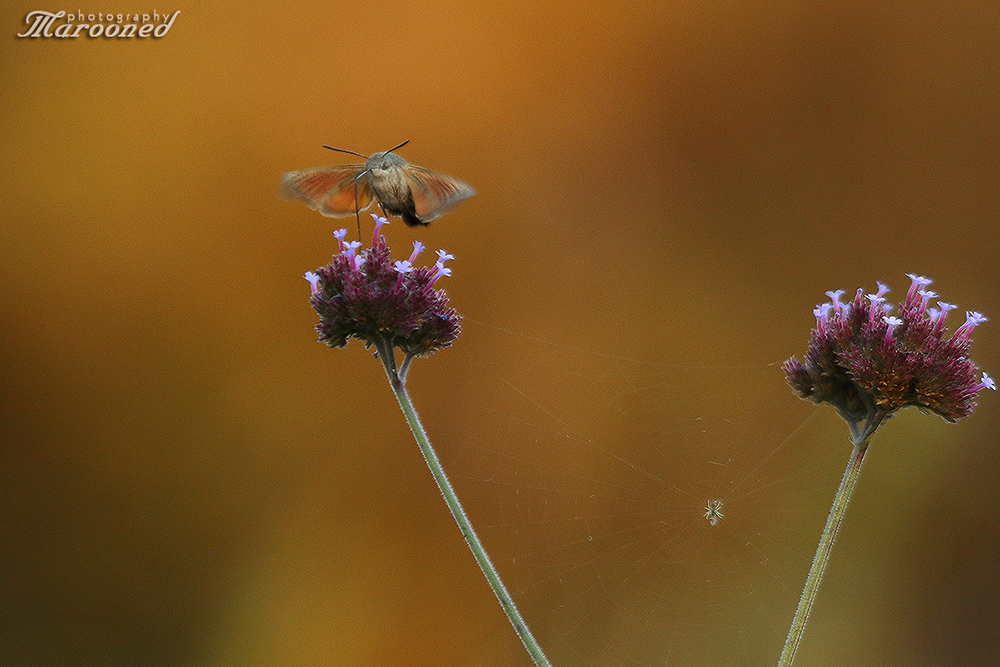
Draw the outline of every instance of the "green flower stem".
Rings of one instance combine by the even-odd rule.
[[[835,541],[849,502],[858,480],[869,441],[866,439],[859,444],[855,445],[832,506],[813,561],[777,667],[791,667],[813,605]]]
[[[406,419],[436,482],[469,547],[520,639],[538,667],[550,667],[550,663],[522,617],[472,526],[429,440],[405,387],[405,374],[397,373],[391,344],[381,344],[377,347],[391,385]],[[408,368],[411,358],[407,355],[401,367],[404,371]]]

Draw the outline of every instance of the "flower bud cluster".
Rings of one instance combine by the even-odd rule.
[[[345,242],[346,230],[335,232],[341,249],[328,265],[305,275],[312,285],[311,304],[322,320],[316,326],[320,341],[331,347],[344,347],[351,337],[364,341],[366,347],[383,341],[399,349],[408,357],[423,356],[450,345],[460,332],[461,317],[448,304],[448,298],[444,290],[434,288],[436,281],[452,272],[443,265],[454,256],[438,250],[438,260],[433,267],[418,267],[413,264],[424,245],[415,240],[413,252],[407,260],[395,261],[391,260],[389,247],[379,230],[388,220],[373,215],[376,221],[372,246],[369,250],[361,249],[361,242]]]
[[[913,406],[936,413],[951,423],[966,416],[974,409],[978,392],[984,388],[996,389],[996,383],[984,372],[980,378],[978,366],[968,357],[974,329],[988,318],[977,312],[967,312],[965,322],[950,336],[945,327],[946,316],[957,306],[938,300],[936,307],[928,304],[938,295],[927,288],[931,281],[925,277],[908,274],[913,283],[895,313],[884,297],[889,288],[879,282],[877,293],[865,295],[860,288],[852,301],[842,302],[843,290],[827,292],[832,300],[814,309],[816,321],[804,359],[791,358],[783,364],[787,380],[798,397],[817,403],[828,403],[835,406],[850,426],[855,440],[867,438],[882,419],[902,407]]]

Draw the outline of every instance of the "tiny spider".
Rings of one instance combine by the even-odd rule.
[[[708,519],[710,524],[714,526],[720,519],[725,518],[721,510],[723,504],[721,500],[709,500],[705,508],[705,512],[703,516]]]

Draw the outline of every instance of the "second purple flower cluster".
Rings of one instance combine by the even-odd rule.
[[[974,329],[988,319],[979,312],[966,312],[966,321],[948,336],[945,321],[949,311],[956,309],[955,305],[940,300],[935,307],[929,304],[938,295],[928,289],[930,279],[909,273],[912,282],[905,298],[894,312],[884,296],[890,289],[879,282],[876,294],[865,294],[860,288],[852,301],[841,301],[844,290],[826,292],[832,300],[815,308],[816,327],[812,332],[807,352],[802,360],[792,357],[783,364],[787,380],[798,396],[816,403],[828,403],[836,407],[851,429],[854,442],[866,440],[884,418],[903,406],[914,406],[937,413],[951,423],[971,413],[978,392],[984,388],[996,389],[996,383],[984,372],[980,378],[978,366],[968,357]]]

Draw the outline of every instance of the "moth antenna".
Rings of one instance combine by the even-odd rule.
[[[345,153],[354,155],[358,156],[367,160],[367,156],[361,154],[350,150],[345,149],[337,148],[327,145],[322,145],[322,147],[333,151]]]
[[[393,152],[409,143],[408,139],[397,146],[385,152],[388,153],[393,153]]]

